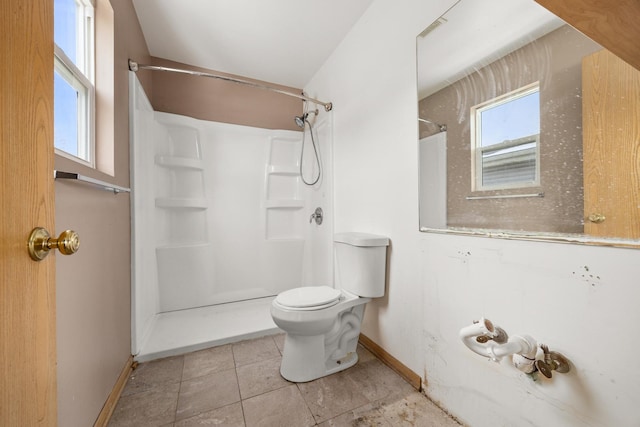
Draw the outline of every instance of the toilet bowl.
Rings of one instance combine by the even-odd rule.
[[[276,325],[286,333],[284,348],[280,372],[285,379],[295,382],[306,382],[347,369],[355,364],[358,359],[356,349],[366,303],[373,298],[384,296],[386,265],[386,251],[389,241],[386,237],[362,233],[341,233],[334,236],[335,268],[335,286],[313,286],[291,289],[279,294],[272,303],[271,314]]]

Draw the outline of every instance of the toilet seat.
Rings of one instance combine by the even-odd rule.
[[[275,302],[285,308],[293,310],[299,310],[303,311],[310,310],[318,310],[332,306],[338,303],[342,293],[340,290],[327,286],[310,286],[308,287],[294,288],[281,293],[276,297]]]

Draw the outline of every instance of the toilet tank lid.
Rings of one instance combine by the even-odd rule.
[[[338,233],[334,235],[334,242],[344,243],[349,244],[355,246],[370,247],[375,246],[389,246],[389,238],[384,236],[366,233],[358,232],[344,232],[342,233]]]

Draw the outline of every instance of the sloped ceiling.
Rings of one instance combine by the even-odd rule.
[[[151,55],[157,57],[223,72],[298,88],[303,88],[335,49],[373,0],[142,0],[133,0],[134,5]]]
[[[527,44],[565,23],[541,6],[529,0],[461,0],[442,17],[424,31],[417,39],[418,92],[421,99],[452,83],[467,74],[470,69],[479,68]]]

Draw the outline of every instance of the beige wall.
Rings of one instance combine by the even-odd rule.
[[[152,76],[154,91],[150,99],[155,110],[184,115],[200,119],[271,129],[301,130],[295,125],[294,116],[300,115],[303,107],[302,101],[296,98],[261,89],[222,80],[167,72],[154,71]],[[153,58],[153,65],[202,71],[211,73],[212,70],[195,67],[158,58]],[[278,85],[213,71],[214,74],[236,77],[257,83],[300,94],[302,89]]]
[[[419,104],[419,116],[447,125],[447,218],[449,227],[469,227],[568,233],[582,233],[583,201],[582,163],[581,57],[602,48],[567,25],[549,34],[422,100]],[[541,124],[540,135],[540,186],[508,190],[471,192],[470,124],[469,111],[473,106],[536,81],[540,81]],[[545,197],[466,200],[467,196],[492,196],[498,194],[525,194],[543,192]],[[434,127],[420,124],[420,137],[426,137]]]
[[[69,228],[78,231],[82,246],[77,254],[66,258],[56,253],[58,381],[58,425],[67,427],[92,425],[103,406],[130,354],[130,247],[129,194],[117,195],[75,182],[56,181],[55,188],[57,233]],[[114,25],[113,58],[98,59],[98,67],[112,68],[114,84],[111,88],[102,81],[97,81],[99,102],[98,144],[113,147],[110,153],[99,153],[98,165],[108,164],[101,173],[82,166],[56,155],[55,168],[87,175],[125,187],[129,187],[128,57],[148,60],[148,51],[130,0],[111,0]],[[112,124],[102,118],[105,108],[113,110]],[[150,82],[142,73],[141,78],[150,90]],[[98,8],[103,7],[105,0],[98,2]]]

